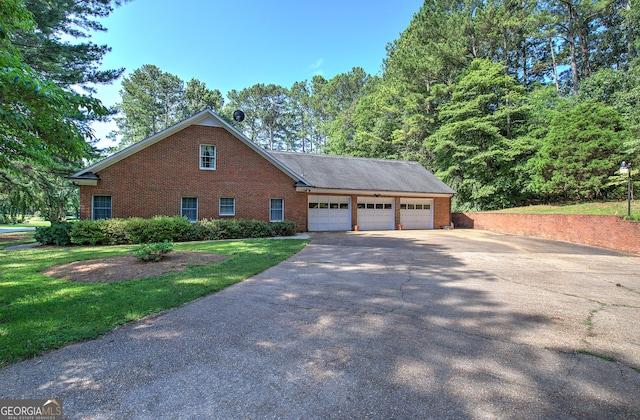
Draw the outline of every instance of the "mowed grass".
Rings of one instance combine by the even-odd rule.
[[[500,210],[494,212],[503,213],[530,214],[583,214],[606,215],[610,215],[627,216],[628,202],[626,201],[604,202],[592,202],[573,204],[539,205],[512,208]],[[640,203],[636,201],[631,201],[631,215],[633,219],[640,220]]]
[[[20,231],[22,232],[0,233],[0,250],[8,247],[37,242],[34,237],[35,231]]]
[[[0,228],[9,228],[30,227],[34,227],[49,226],[52,224],[48,221],[46,221],[40,218],[31,218],[27,220],[26,221],[26,222],[18,224],[0,224]]]
[[[71,262],[127,254],[133,246],[77,247],[42,248],[19,251],[0,250],[0,366],[4,366],[75,341],[94,338],[111,330],[118,325],[177,306],[217,291],[257,274],[298,252],[309,241],[293,240],[262,239],[257,240],[196,242],[175,244],[175,251],[196,251],[233,255],[221,263],[188,269],[181,273],[172,273],[153,278],[112,283],[79,283],[53,279],[40,273],[48,267]]]

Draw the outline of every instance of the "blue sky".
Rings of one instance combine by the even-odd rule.
[[[421,5],[423,0],[327,0],[323,1],[263,0],[226,1],[186,0],[134,0],[118,8],[107,18],[102,21],[108,32],[95,34],[92,42],[109,45],[113,50],[104,57],[102,68],[126,68],[126,75],[145,64],[152,64],[187,81],[195,77],[212,89],[219,89],[225,97],[230,89],[240,90],[258,83],[274,83],[288,88],[296,81],[310,80],[317,73],[329,79],[358,65],[371,74],[378,74],[386,54],[386,45],[399,37]],[[108,107],[119,101],[120,80],[109,86],[99,86],[97,96]],[[103,138],[115,125],[94,125],[96,137]],[[110,142],[102,141],[98,146],[107,147]]]

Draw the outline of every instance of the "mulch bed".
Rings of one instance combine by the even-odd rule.
[[[67,264],[50,267],[43,271],[45,275],[55,278],[78,282],[93,283],[106,283],[119,282],[127,280],[141,279],[153,277],[168,273],[182,272],[188,268],[211,265],[221,262],[230,257],[229,255],[212,254],[201,252],[173,252],[168,254],[160,262],[144,262],[131,255],[126,255],[79,261]]]

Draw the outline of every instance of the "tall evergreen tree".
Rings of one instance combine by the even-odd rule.
[[[76,92],[69,86],[100,82],[108,83],[120,74],[120,70],[102,72],[95,70],[103,56],[109,49],[105,46],[98,47],[90,43],[76,44],[69,42],[69,38],[88,37],[93,30],[105,30],[94,18],[107,16],[111,9],[111,1],[58,1],[54,2],[6,0],[0,3],[1,28],[0,33],[0,108],[0,135],[2,142],[0,149],[0,167],[8,168],[18,160],[46,164],[55,154],[64,154],[74,157],[88,156],[90,149],[87,142],[92,136],[88,121],[104,117],[108,112],[97,99]],[[67,40],[61,41],[62,34],[67,35]]]
[[[222,94],[218,89],[213,90],[207,89],[206,84],[193,77],[186,85],[184,93],[184,108],[182,111],[182,117],[185,118],[192,116],[205,109],[210,109],[216,112],[222,112],[224,101]]]
[[[258,84],[240,91],[233,90],[228,93],[229,102],[227,106],[231,109],[242,109],[245,114],[245,120],[237,127],[246,133],[249,138],[265,148],[271,150],[283,150],[287,149],[285,142],[290,128],[287,124],[288,119],[286,114],[288,110],[288,90],[280,86],[272,84],[267,85]]]
[[[185,119],[207,108],[217,111],[221,111],[223,102],[222,96],[218,90],[209,90],[204,83],[196,79],[191,79],[185,87],[184,83],[178,76],[165,72],[153,65],[144,65],[129,76],[124,78],[120,92],[122,102],[117,106],[121,115],[115,118],[119,130],[110,136],[121,135],[121,141],[116,149],[121,149],[144,139]]]
[[[527,159],[531,149],[526,137],[530,109],[524,104],[523,89],[514,78],[505,74],[503,66],[484,59],[473,60],[469,68],[452,86],[450,101],[440,107],[439,117],[443,123],[437,131],[425,140],[425,146],[434,151],[435,157],[433,164],[436,174],[458,192],[457,206],[462,209],[493,209],[511,206],[523,198],[520,193],[525,187],[518,182],[519,177],[516,171],[522,161]]]
[[[90,96],[93,91],[91,84],[111,82],[121,74],[121,69],[102,71],[97,69],[109,47],[78,41],[89,38],[92,32],[106,29],[96,20],[108,15],[119,1],[99,0],[71,1],[5,0],[0,3],[0,187],[2,199],[20,205],[22,211],[42,208],[44,215],[54,222],[64,216],[67,201],[72,198],[74,189],[60,174],[59,160],[78,162],[81,158],[90,156],[92,133],[88,123],[106,116],[108,112],[97,99]],[[75,91],[76,86],[85,87],[85,95]]]
[[[608,191],[608,178],[615,173],[623,158],[621,152],[624,140],[623,126],[619,115],[614,108],[595,101],[587,101],[559,112],[551,124],[549,132],[543,141],[543,145],[530,164],[533,169],[532,189],[542,197],[553,200],[593,199],[605,197]]]

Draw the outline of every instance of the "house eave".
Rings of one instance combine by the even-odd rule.
[[[97,186],[98,184],[98,179],[91,179],[75,178],[69,177],[69,178],[75,185],[82,186]]]

